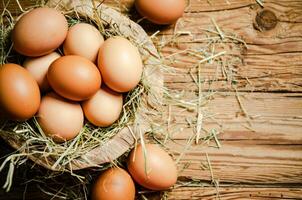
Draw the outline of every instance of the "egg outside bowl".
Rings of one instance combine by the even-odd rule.
[[[134,45],[138,47],[144,64],[143,75],[139,85],[125,96],[124,101],[123,111],[118,122],[107,128],[99,128],[94,126],[89,123],[86,123],[79,135],[73,140],[60,144],[55,143],[49,138],[44,135],[35,118],[33,118],[25,122],[16,122],[1,120],[0,129],[0,136],[13,147],[18,150],[18,153],[9,156],[6,162],[11,161],[16,165],[23,162],[21,158],[25,157],[46,168],[55,171],[71,171],[94,167],[99,167],[105,163],[112,162],[129,150],[134,144],[137,139],[150,129],[151,123],[148,113],[153,112],[160,112],[156,109],[160,107],[164,89],[163,85],[162,64],[161,59],[152,41],[140,26],[125,16],[103,4],[99,5],[89,0],[50,0],[47,4],[48,7],[52,7],[62,11],[65,15],[69,23],[72,24],[82,21],[96,25],[105,37],[120,35],[130,40]],[[15,55],[10,55],[9,57],[5,57],[2,61],[8,60]],[[5,40],[9,40],[8,36]],[[9,52],[10,48],[6,51]]]

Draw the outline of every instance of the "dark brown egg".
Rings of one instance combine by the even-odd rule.
[[[26,120],[34,116],[38,110],[40,103],[40,92],[39,87],[37,83],[33,77],[27,70],[20,66],[16,64],[6,64],[0,67],[0,104],[1,110],[5,113],[11,118],[15,120]]]
[[[124,170],[120,168],[112,168],[108,170],[107,170],[100,175],[95,182],[95,183],[92,190],[92,200],[134,200],[135,196],[135,186],[133,181],[130,175]]]
[[[32,57],[41,56],[49,53],[53,51],[61,45],[65,39],[67,34],[68,28],[67,21],[62,13],[52,8],[37,8],[30,11],[22,16],[18,21],[15,26],[13,30],[12,38],[14,45],[14,49],[21,54]]]

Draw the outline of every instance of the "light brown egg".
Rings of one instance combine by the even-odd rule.
[[[44,8],[37,8],[30,11],[21,17],[16,24],[13,30],[12,37],[14,48],[19,53],[24,55],[33,57],[45,55],[52,52],[62,44],[66,37],[68,28],[67,20],[65,18],[60,12],[52,8],[42,7]]]
[[[113,90],[120,92],[127,92],[131,90],[136,87],[140,80],[142,75],[143,68],[143,64],[138,50],[131,42],[124,38],[118,36],[107,39],[101,47],[99,52],[98,59],[98,66],[101,72],[104,83]]]
[[[135,196],[135,186],[133,181],[130,175],[124,170],[120,168],[111,168],[102,173],[96,180],[92,190],[92,200],[134,200]]]
[[[119,117],[122,110],[123,104],[123,98],[122,94],[117,93],[113,91],[106,87],[102,87],[96,94],[89,99],[83,102],[82,106],[85,116],[88,120],[90,122],[96,126],[105,127],[112,125]]]
[[[55,92],[64,97],[68,99],[76,101],[80,101],[85,100],[91,97],[97,92],[101,85],[101,76],[99,71],[97,67],[89,60],[85,58],[79,56],[73,55],[63,56],[53,62],[49,68],[47,75],[48,82]]]
[[[41,104],[38,112],[38,116],[37,120],[43,131],[46,135],[53,138],[57,142],[63,142],[72,139],[78,135],[81,130],[83,126],[84,121],[84,117],[82,109],[79,103],[68,100],[65,99],[52,92],[53,93],[49,93],[42,98]]]
[[[102,44],[103,44],[104,40],[103,36],[100,33],[95,27],[89,24],[85,23],[80,23],[71,27],[68,32],[66,39],[64,42],[63,47],[65,56],[66,55],[78,55],[86,58],[95,63],[97,58],[99,49]]]
[[[40,91],[37,83],[29,72],[19,65],[15,64],[6,64],[0,67],[0,106],[2,111],[11,118],[15,120],[26,120],[34,116],[38,110],[40,103]]]
[[[62,56],[56,52],[52,52],[52,53],[39,57],[28,57],[23,64],[26,69],[30,72],[37,82],[40,88],[40,90],[44,92],[49,90],[50,88],[47,78],[47,73],[48,69],[52,62]]]
[[[179,18],[183,15],[185,8],[186,5],[185,0],[155,0],[149,1],[151,0],[136,0],[135,3],[136,8],[141,15],[145,17],[149,20],[154,23],[163,25],[167,24],[171,24],[175,22]]]
[[[163,150],[156,145],[152,144],[146,144],[146,151],[147,153],[145,158],[143,150],[142,145],[138,145],[136,150],[132,150],[128,159],[128,170],[132,176],[135,181],[146,188],[154,190],[164,190],[169,188],[175,184],[177,180],[177,171],[176,166],[174,162],[170,156]],[[145,170],[145,165],[146,167],[147,170]]]

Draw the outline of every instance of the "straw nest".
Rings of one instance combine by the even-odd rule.
[[[147,132],[150,127],[150,120],[147,114],[151,109],[153,113],[157,107],[161,105],[161,99],[163,92],[163,78],[161,70],[162,65],[160,57],[150,38],[140,26],[116,11],[102,4],[98,5],[90,0],[49,0],[46,6],[55,8],[62,11],[66,17],[70,25],[83,21],[95,25],[106,38],[116,35],[120,35],[128,39],[139,48],[144,64],[144,70],[142,79],[138,86],[132,91],[124,95],[124,102],[123,111],[118,122],[107,128],[101,128],[95,127],[87,122],[78,136],[73,140],[60,144],[53,142],[51,138],[46,137],[40,127],[35,118],[33,118],[25,122],[15,122],[2,119],[0,126],[0,136],[18,151],[7,158],[2,167],[9,162],[14,166],[20,164],[25,160],[29,158],[38,164],[55,171],[70,171],[92,167],[100,166],[104,163],[113,161],[128,151],[135,142],[137,138]],[[7,15],[8,23],[4,23],[2,18],[1,25],[2,30],[1,35],[2,39],[1,44],[1,63],[14,62],[21,64],[24,58],[13,51],[9,36],[15,22]]]

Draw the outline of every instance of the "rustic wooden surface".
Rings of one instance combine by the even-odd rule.
[[[242,104],[251,118],[249,125],[240,107],[235,93],[225,82],[222,76],[211,86],[220,93],[216,94],[209,104],[208,109],[223,126],[224,132],[219,135],[222,145],[220,149],[195,146],[186,153],[180,164],[186,165],[180,174],[181,178],[199,179],[211,182],[213,178],[219,182],[218,194],[215,187],[199,187],[192,185],[175,189],[168,193],[168,199],[213,199],[217,198],[226,199],[302,199],[302,37],[302,0],[266,0],[264,6],[275,14],[278,20],[275,28],[271,30],[262,32],[255,29],[254,23],[256,14],[263,9],[253,0],[191,0],[178,31],[189,31],[197,37],[203,33],[199,31],[212,25],[209,17],[213,17],[222,30],[235,33],[247,42],[247,49],[236,48],[230,43],[227,51],[242,58],[242,64],[237,67],[236,79],[238,80],[237,87]],[[187,71],[196,60],[184,55],[178,55],[179,62],[173,66],[179,70],[177,74],[165,74],[165,83],[170,89],[185,90],[187,99],[194,95],[195,84]],[[170,55],[189,47],[202,47],[204,42],[193,42],[191,36],[184,36],[178,39],[178,45],[163,48],[164,55]],[[174,130],[186,126],[184,119],[196,117],[195,113],[189,112],[180,112],[179,108],[172,106],[171,110]],[[184,145],[192,134],[191,130],[185,128],[181,131],[170,136],[175,140],[170,144],[175,152],[182,151]],[[0,199],[22,199],[24,186],[20,187],[7,194],[0,192]],[[173,37],[174,26],[161,28],[160,36]],[[207,170],[202,170],[201,165],[207,162],[205,153],[208,153],[212,165],[213,175]],[[37,189],[29,188],[27,199],[42,199]],[[143,21],[144,26],[151,36],[158,28]],[[202,70],[203,77],[212,77],[216,69],[207,68]],[[19,11],[17,5],[12,0],[10,10],[16,15]],[[205,129],[217,126],[212,120],[205,120]],[[21,2],[24,7],[32,5],[34,1],[26,0]],[[107,5],[118,6],[117,1],[106,0]],[[130,4],[132,0],[122,0]],[[3,150],[8,148],[4,145]],[[175,153],[176,159],[179,154]],[[1,181],[4,179],[2,174]]]

